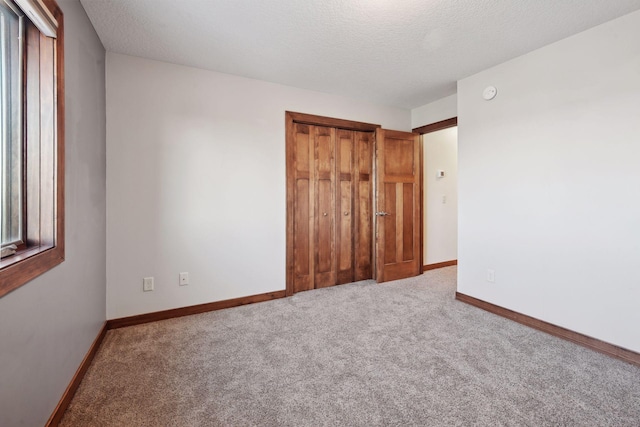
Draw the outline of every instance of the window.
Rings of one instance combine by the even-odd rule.
[[[64,116],[63,41],[62,13],[54,0],[0,0],[0,249],[0,297],[53,267],[64,260]]]
[[[0,59],[1,63],[0,108],[1,125],[0,146],[0,185],[2,209],[0,213],[0,239],[3,257],[15,251],[18,246],[23,244],[22,237],[22,132],[22,95],[21,91],[23,38],[22,17],[20,11],[12,8],[10,4],[0,3]]]

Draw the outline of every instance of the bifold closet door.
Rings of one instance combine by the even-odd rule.
[[[373,155],[374,133],[370,132],[354,132],[354,144],[355,150],[354,175],[354,223],[354,282],[373,278],[373,228],[372,224],[373,212]]]
[[[338,129],[337,134],[336,160],[337,170],[336,212],[337,224],[336,235],[337,249],[337,284],[350,283],[354,281],[354,253],[353,249],[354,237],[354,161],[354,132]]]
[[[373,133],[345,130],[322,126],[294,123],[291,137],[294,143],[289,155],[291,162],[294,185],[292,198],[293,214],[293,293],[297,292],[372,278],[372,191]]]
[[[313,195],[315,191],[314,176],[314,156],[313,137],[310,126],[305,125],[293,124],[293,139],[294,143],[292,149],[294,186],[293,199],[293,291],[297,292],[314,289],[314,250],[314,241],[313,237],[315,201]]]
[[[371,225],[372,213],[372,179],[371,172],[373,159],[372,155],[373,133],[336,129],[336,227],[337,285],[372,278],[372,229]]]
[[[313,145],[315,157],[315,192],[314,233],[316,250],[315,265],[315,288],[327,287],[335,285],[337,276],[336,265],[336,238],[335,234],[336,214],[335,144],[336,129],[318,126],[310,126],[314,135]]]
[[[294,220],[293,235],[293,278],[294,292],[298,292],[336,284],[335,253],[335,173],[334,155],[335,141],[335,129],[294,123],[293,169],[295,183],[293,199]]]

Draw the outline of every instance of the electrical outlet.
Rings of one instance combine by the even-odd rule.
[[[154,289],[154,278],[152,277],[145,277],[143,280],[143,290],[144,292],[153,291]]]
[[[189,284],[189,273],[187,272],[183,272],[179,274],[179,284],[180,286],[184,286]]]
[[[487,282],[494,283],[495,281],[495,271],[492,269],[488,269],[486,278]]]

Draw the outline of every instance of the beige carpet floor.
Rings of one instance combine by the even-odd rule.
[[[369,281],[306,292],[284,299],[109,331],[63,420],[62,426],[615,426],[640,426],[640,368],[506,320],[454,300],[456,267],[430,271],[418,277],[380,285]]]

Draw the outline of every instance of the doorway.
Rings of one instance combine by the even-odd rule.
[[[423,228],[424,232],[423,245],[424,256],[423,263],[423,271],[449,266],[457,265],[457,117],[449,119],[418,128],[413,131],[422,134],[424,155],[423,174],[423,207],[424,219]]]

